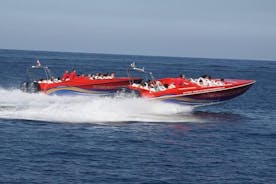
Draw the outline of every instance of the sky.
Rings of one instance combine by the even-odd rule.
[[[164,56],[243,59],[268,60],[276,60],[276,0],[270,0],[46,0],[0,0],[0,49],[34,50],[80,52],[120,54]]]

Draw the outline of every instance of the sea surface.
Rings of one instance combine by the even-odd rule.
[[[189,183],[199,184],[204,183],[254,183],[276,184],[276,61],[266,61],[213,59],[119,55],[8,50],[0,50],[0,183],[95,183],[99,184],[122,183],[162,183],[166,184]],[[35,63],[38,58],[43,65],[50,67],[55,76],[61,76],[64,70],[75,68],[78,73],[96,73],[115,72],[116,76],[126,76],[127,67],[133,62],[153,73],[156,78],[178,76],[181,72],[187,77],[198,77],[205,74],[220,78],[229,78],[252,79],[258,81],[243,95],[219,105],[200,107],[184,106],[141,99],[130,96],[125,97],[57,96],[47,96],[43,94],[27,94],[18,90],[20,83],[26,79],[26,69]]]

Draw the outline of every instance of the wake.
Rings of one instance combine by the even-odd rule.
[[[125,97],[120,96],[118,97],[102,97],[80,96],[48,96],[44,94],[32,94],[24,93],[19,90],[14,90],[0,89],[0,119],[17,119],[32,120],[54,122],[86,123],[99,123],[122,122],[130,122],[134,121],[145,122],[189,122],[196,121],[190,116],[193,109],[191,106],[187,106],[172,104],[156,101],[148,100],[131,96]]]

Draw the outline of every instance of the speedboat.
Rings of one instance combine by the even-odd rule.
[[[107,74],[101,74],[77,75],[72,78],[65,78],[63,79],[54,77],[54,76],[48,66],[42,66],[38,60],[35,66],[31,66],[31,67],[27,69],[27,81],[23,82],[20,87],[21,91],[32,93],[41,92],[47,94],[55,94],[59,95],[70,94],[104,94],[117,91],[120,88],[129,86],[129,81],[134,81],[138,83],[142,80],[141,78],[129,77],[115,77],[115,73]],[[39,74],[39,76],[44,73],[44,76],[39,78],[33,74]]]
[[[213,104],[225,101],[236,97],[242,94],[248,90],[256,81],[252,80],[230,79],[224,79],[212,78],[206,75],[195,79],[191,78],[186,78],[182,75],[176,78],[168,78],[154,79],[152,72],[147,72],[142,68],[137,68],[133,62],[131,65],[131,70],[142,72],[147,74],[151,77],[147,82],[137,83],[134,80],[128,87],[129,89],[134,91],[135,93],[144,98],[153,99],[183,104],[198,105],[202,105]]]

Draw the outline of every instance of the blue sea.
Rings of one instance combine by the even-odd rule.
[[[206,183],[255,183],[276,184],[276,61],[241,60],[144,56],[53,52],[6,50],[0,50],[0,183],[95,183],[99,184],[120,183],[157,183],[166,184],[193,183],[197,184]],[[42,94],[29,94],[21,92],[18,88],[21,82],[25,80],[27,68],[35,63],[38,58],[43,65],[50,67],[55,76],[61,76],[64,70],[75,68],[78,73],[96,73],[115,72],[116,76],[126,76],[127,67],[133,62],[153,73],[156,78],[177,76],[181,73],[188,77],[196,77],[205,74],[220,78],[252,79],[258,81],[245,94],[219,105],[199,107],[186,106],[142,99],[130,96],[114,97],[72,96],[49,96]]]

